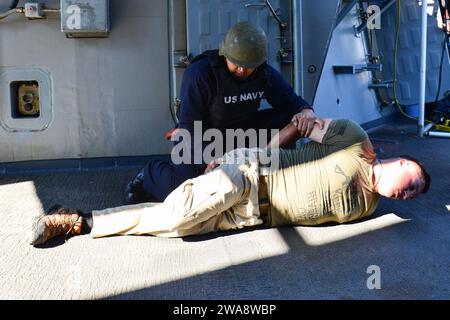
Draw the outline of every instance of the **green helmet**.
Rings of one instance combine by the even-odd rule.
[[[224,56],[231,62],[241,67],[248,68],[255,68],[264,63],[267,59],[267,39],[264,30],[248,22],[239,22],[230,28],[220,46],[219,51],[219,55]]]

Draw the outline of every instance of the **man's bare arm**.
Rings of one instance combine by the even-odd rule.
[[[280,148],[285,147],[290,145],[302,137],[302,135],[295,124],[291,122],[283,128],[275,137],[273,137],[267,146],[268,149],[273,148]],[[308,138],[319,143],[321,143],[324,136],[328,129],[330,123],[333,119],[323,119],[321,124],[320,122],[316,122],[313,129]],[[216,160],[210,163],[209,163],[204,173],[208,173],[220,165],[220,161]],[[322,129],[321,127],[322,123],[323,125]]]
[[[286,126],[271,140],[267,146],[267,148],[282,148],[290,145],[296,141],[300,138],[302,138],[302,136],[295,124],[291,122]],[[320,123],[315,123],[314,127],[311,133],[308,138],[316,142],[321,143],[325,134],[327,131],[330,123],[333,119],[323,119],[323,128],[321,128]]]

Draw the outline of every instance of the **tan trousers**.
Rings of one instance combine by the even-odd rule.
[[[221,230],[238,229],[248,226],[254,226],[262,224],[258,204],[259,169],[256,151],[245,149],[238,149],[224,156],[224,163],[210,173],[186,181],[170,194],[163,203],[147,203],[93,211],[93,228],[90,235],[95,238],[113,235],[151,235],[163,237],[178,237],[199,234],[203,234]]]

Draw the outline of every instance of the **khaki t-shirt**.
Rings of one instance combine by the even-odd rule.
[[[332,120],[323,138],[322,143],[311,142],[296,150],[280,150],[280,168],[272,173],[268,178],[268,188],[270,207],[269,214],[270,226],[277,226],[289,224],[300,225],[312,225],[327,222],[346,222],[372,214],[376,208],[379,200],[379,194],[370,192],[373,186],[370,176],[370,168],[376,156],[366,133],[359,125],[350,120]]]

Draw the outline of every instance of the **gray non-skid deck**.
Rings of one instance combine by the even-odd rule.
[[[71,238],[67,243],[52,241],[48,247],[37,249],[28,244],[32,218],[55,203],[87,210],[122,205],[123,187],[137,169],[73,173],[32,174],[0,177],[0,299],[98,299],[102,298],[123,299],[450,299],[450,139],[418,139],[414,122],[387,125],[370,133],[382,157],[401,154],[413,155],[423,160],[434,180],[428,194],[412,201],[398,201],[383,199],[374,216],[367,220],[346,225],[315,227],[288,227],[268,229],[259,228],[178,239],[165,239],[153,237],[115,237],[93,240],[86,236]],[[367,273],[370,266],[379,266],[381,289],[368,289],[367,280],[374,273]]]

